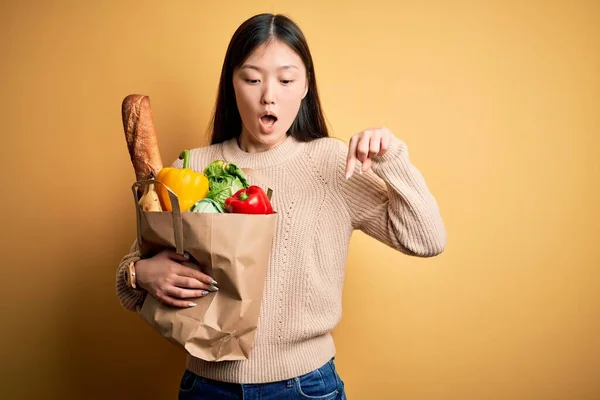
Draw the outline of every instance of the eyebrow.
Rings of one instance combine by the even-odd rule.
[[[259,67],[254,65],[249,64],[245,64],[239,69],[253,69],[258,71],[262,71],[263,70]],[[295,65],[285,65],[278,67],[278,70],[296,69],[300,69]]]

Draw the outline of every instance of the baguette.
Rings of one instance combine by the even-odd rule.
[[[155,178],[163,167],[157,139],[149,97],[145,95],[135,94],[126,96],[122,103],[122,117],[124,130],[131,161],[135,172],[136,180],[140,181]]]

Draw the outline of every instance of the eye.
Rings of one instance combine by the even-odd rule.
[[[245,79],[246,82],[250,84],[256,84],[260,82],[258,79]]]
[[[294,80],[281,80],[281,82],[283,85],[287,85],[294,82]]]

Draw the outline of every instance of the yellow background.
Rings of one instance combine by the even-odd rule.
[[[1,80],[0,109],[2,187],[0,396],[6,399],[174,399],[183,367],[183,353],[161,339],[137,317],[120,309],[114,290],[114,270],[134,237],[134,211],[130,188],[134,177],[121,127],[120,102],[128,93],[150,94],[163,160],[170,163],[182,149],[203,145],[225,49],[236,26],[257,12],[285,12],[304,29],[314,56],[324,108],[334,135],[346,139],[361,129],[384,124],[408,144],[413,161],[424,174],[439,203],[448,231],[448,248],[434,260],[405,257],[358,233],[352,239],[342,322],[335,333],[338,349],[337,361],[350,400],[373,399],[436,400],[600,399],[600,258],[598,250],[600,175],[600,2],[590,1],[392,1],[157,1],[4,1],[0,7]]]

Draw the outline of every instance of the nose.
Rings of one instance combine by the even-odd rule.
[[[273,84],[267,81],[263,86],[263,91],[261,99],[261,103],[264,105],[275,104],[275,96]]]

